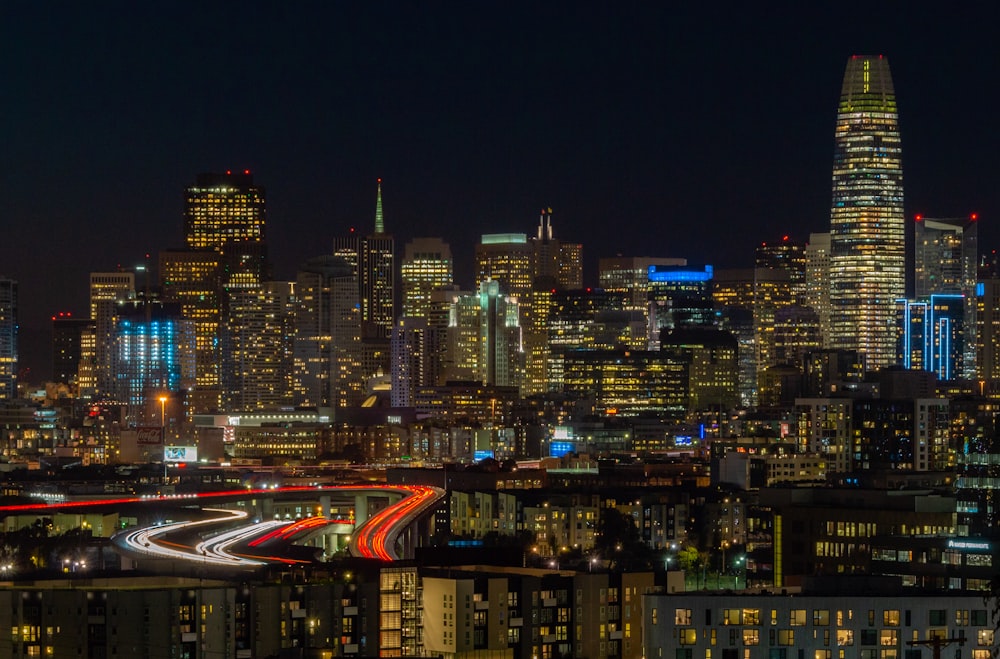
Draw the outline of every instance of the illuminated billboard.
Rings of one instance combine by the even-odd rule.
[[[197,447],[181,446],[164,446],[164,462],[197,462]]]
[[[549,457],[561,457],[574,452],[575,446],[573,442],[563,441],[552,441],[549,446]]]

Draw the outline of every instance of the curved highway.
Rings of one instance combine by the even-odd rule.
[[[373,515],[369,519],[356,529],[349,544],[349,551],[355,556],[380,559],[388,561],[399,560],[396,545],[396,541],[403,530],[431,508],[445,495],[445,491],[439,488],[428,486],[387,486],[383,488],[411,494],[399,502],[384,509]]]
[[[0,515],[38,513],[88,508],[113,507],[130,504],[182,503],[182,500],[243,499],[309,493],[393,493],[402,495],[402,499],[377,512],[355,529],[347,548],[353,556],[391,561],[400,559],[396,545],[402,531],[432,508],[445,494],[444,490],[431,486],[377,485],[338,485],[248,490],[229,490],[180,495],[164,495],[36,504],[0,505]],[[126,530],[116,535],[113,541],[132,552],[152,557],[195,561],[203,565],[238,567],[256,567],[276,563],[299,563],[303,561],[277,556],[263,556],[234,552],[233,548],[238,545],[256,548],[272,539],[290,540],[299,533],[311,532],[327,524],[347,521],[312,517],[294,522],[272,521],[244,524],[204,539],[193,546],[168,541],[165,536],[176,533],[197,532],[210,525],[228,525],[248,517],[248,512],[204,507],[203,511],[214,513],[210,518]]]

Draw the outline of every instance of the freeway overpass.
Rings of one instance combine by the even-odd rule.
[[[240,561],[229,549],[239,542],[249,543],[283,524],[266,518],[275,501],[294,499],[317,500],[328,519],[332,497],[349,497],[353,500],[354,520],[334,520],[342,527],[353,522],[353,532],[347,549],[354,556],[390,561],[413,557],[414,548],[424,540],[417,526],[446,494],[443,489],[426,486],[364,484],[214,491],[180,495],[164,495],[21,504],[0,506],[0,517],[12,515],[44,515],[59,512],[94,512],[168,505],[180,508],[197,508],[203,511],[207,505],[219,507],[218,515],[196,521],[180,522],[166,529],[161,525],[127,530],[115,538],[120,545],[141,555],[154,554],[176,560],[186,558],[206,565],[211,553],[213,564],[248,566],[287,562],[288,558],[281,556],[257,556]],[[172,546],[165,538],[169,533],[187,531],[198,525],[226,527],[234,526],[233,505],[240,509],[241,519],[250,517],[247,507],[248,502],[262,522],[244,524],[220,541],[211,544],[199,543],[189,546]],[[388,498],[389,504],[369,514],[369,502],[373,497]]]

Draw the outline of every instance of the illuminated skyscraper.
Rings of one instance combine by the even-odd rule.
[[[976,359],[974,329],[976,325],[975,289],[977,277],[978,239],[978,225],[976,213],[964,218],[935,219],[917,216],[915,226],[915,295],[919,300],[935,294],[964,295],[963,344],[965,348],[963,357],[954,374],[959,377],[974,377]]]
[[[720,315],[720,326],[729,331],[736,337],[740,347],[740,389],[743,400],[755,404],[760,377],[764,371],[777,364],[775,346],[776,312],[790,305],[793,298],[789,270],[783,267],[759,267],[751,269],[716,270],[713,281],[712,296],[715,307]]]
[[[199,251],[212,250],[222,255],[225,264],[222,285],[227,289],[255,287],[268,278],[264,188],[254,185],[252,176],[248,170],[241,173],[228,172],[224,174],[208,173],[198,175],[195,184],[186,190],[185,223],[184,229],[186,248]]]
[[[980,381],[989,382],[991,390],[996,391],[1000,380],[1000,279],[991,277],[981,280],[976,287],[976,322],[977,368],[976,374]]]
[[[903,299],[897,301],[897,363],[908,369],[920,369],[934,372],[939,380],[949,380],[957,378],[964,359],[964,329],[965,301],[964,296],[951,294],[934,294],[921,301],[914,301]]]
[[[405,316],[396,321],[391,341],[391,407],[413,407],[415,391],[422,387],[435,386],[438,374],[433,371],[435,364],[435,349],[436,333],[431,330],[426,317]]]
[[[348,262],[335,256],[321,256],[310,259],[299,268],[295,286],[296,296],[293,393],[296,405],[343,408],[360,404],[364,393],[361,369],[361,322],[355,271]]]
[[[806,297],[806,273],[807,265],[805,244],[791,240],[789,236],[785,235],[782,240],[769,243],[765,242],[755,249],[755,268],[777,270],[787,272],[791,291],[792,303],[803,304]]]
[[[649,273],[651,266],[684,266],[688,263],[684,258],[629,257],[600,257],[598,267],[598,285],[608,292],[624,292],[629,294],[626,309],[632,311],[640,311],[645,315],[648,311]]]
[[[366,237],[362,243],[361,298],[363,321],[368,328],[367,333],[382,338],[387,338],[391,335],[395,314],[395,257],[393,236],[385,232],[383,218],[381,190],[381,179],[378,179],[374,233]]]
[[[520,386],[523,378],[524,358],[518,305],[514,298],[503,295],[498,282],[488,279],[480,283],[478,293],[457,295],[452,307],[451,318],[449,325],[446,370],[448,379],[480,382],[484,384],[500,386]]]
[[[89,392],[81,392],[82,395],[93,394],[101,396],[110,395],[113,388],[114,376],[112,361],[114,352],[115,328],[120,301],[133,301],[136,295],[135,272],[95,272],[90,274],[90,316],[95,325],[95,333],[92,356],[85,350],[81,357],[83,361],[93,364],[94,388]]]
[[[226,340],[223,346],[223,406],[225,411],[271,409],[290,404],[292,400],[292,388],[295,297],[293,282],[265,282],[260,288],[234,291],[231,295],[227,317],[227,330],[223,334]]]
[[[703,328],[677,329],[661,338],[661,350],[685,353],[689,356],[689,397],[688,402],[690,410],[731,409],[740,405],[739,382],[738,346],[736,336],[727,331]]]
[[[0,400],[17,398],[18,329],[18,283],[12,279],[0,277]]]
[[[164,302],[180,304],[182,317],[194,323],[195,339],[196,386],[188,402],[193,413],[202,413],[218,411],[221,395],[222,344],[221,327],[223,313],[222,304],[223,292],[221,282],[223,276],[224,264],[221,253],[212,249],[198,250],[168,250],[160,253],[159,262],[160,283]],[[231,292],[249,289],[242,287],[232,288]]]
[[[425,318],[430,314],[431,294],[434,290],[452,286],[454,265],[450,246],[440,238],[416,238],[406,244],[401,266],[402,302],[402,316],[407,317],[420,317]]]
[[[896,102],[888,62],[882,57],[854,56],[847,63],[836,124],[834,161],[832,179],[830,301],[831,305],[830,340],[832,348],[857,350],[865,354],[870,369],[878,369],[893,363],[895,355],[895,301],[905,295],[905,248],[901,151]]]
[[[506,233],[504,234],[484,234],[475,249],[475,282],[477,287],[486,280],[497,282],[501,295],[514,296],[519,304],[526,301],[531,290],[535,274],[534,267],[534,250],[525,233]]]
[[[118,303],[116,316],[113,366],[114,378],[113,392],[116,400],[125,405],[125,415],[128,425],[160,425],[160,407],[157,403],[160,396],[167,395],[173,398],[183,390],[188,390],[194,385],[195,365],[194,330],[192,322],[182,319],[180,305],[144,300]]]
[[[810,307],[818,314],[822,346],[829,346],[830,324],[830,233],[811,233],[805,250],[806,266],[806,295],[805,304]]]
[[[257,291],[268,278],[270,269],[267,257],[265,190],[255,184],[249,171],[198,174],[195,184],[186,190],[185,221],[184,231],[186,250],[170,250],[160,255],[160,279],[165,300],[181,304],[183,317],[195,323],[196,341],[197,385],[188,403],[193,412],[200,413],[219,410],[222,400],[222,373],[237,367],[224,361],[231,355],[223,352],[222,347],[230,339],[223,333],[227,326],[231,297],[238,291]]]
[[[554,238],[551,209],[542,210],[536,237],[531,241],[534,248],[534,277],[551,279],[554,287],[562,289],[582,289],[582,245],[578,243],[568,243]]]
[[[381,191],[381,177],[377,181],[377,190],[374,232],[362,238],[352,227],[347,236],[334,238],[333,254],[344,259],[355,271],[363,325],[363,338],[388,339],[391,335],[395,313],[395,256],[393,235],[385,233]]]
[[[88,341],[83,337],[93,337],[93,321],[89,319],[74,318],[70,313],[61,312],[52,317],[53,341],[53,382],[76,386],[79,392],[82,352]],[[84,373],[88,372],[84,367]]]
[[[650,266],[648,273],[649,301],[649,312],[648,316],[649,330],[648,342],[650,350],[658,350],[661,332],[682,328],[701,327],[714,327],[716,323],[716,314],[713,307],[712,286],[714,267],[710,265],[702,266]]]

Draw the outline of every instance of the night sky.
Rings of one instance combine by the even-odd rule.
[[[769,10],[754,2],[721,9],[719,3],[546,3],[545,7],[507,3],[176,2],[9,2],[0,7],[0,271],[20,281],[22,361],[34,382],[50,373],[49,316],[58,311],[86,312],[87,273],[142,263],[144,254],[182,245],[183,190],[199,172],[248,168],[267,190],[269,241],[277,278],[292,278],[298,262],[329,250],[333,237],[355,226],[368,231],[373,224],[376,177],[382,177],[386,227],[400,247],[414,235],[442,235],[456,252],[458,284],[471,285],[471,250],[481,232],[534,232],[540,208],[553,208],[556,237],[584,243],[588,281],[596,279],[596,257],[615,254],[682,257],[723,267],[748,267],[758,242],[828,230],[834,120],[844,66],[850,54],[884,54],[890,60],[900,110],[907,215],[952,216],[980,213],[983,250],[997,246],[1000,213],[997,114],[999,47],[993,33],[1000,9],[919,13],[911,2],[845,3]]]

